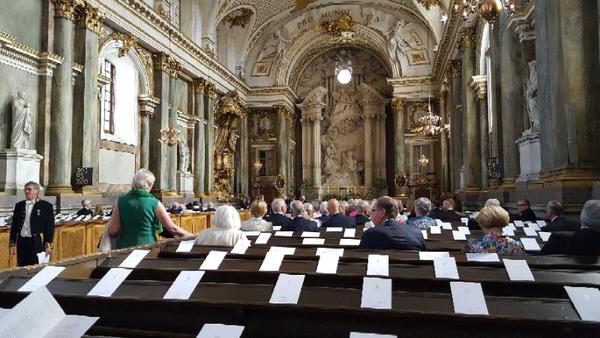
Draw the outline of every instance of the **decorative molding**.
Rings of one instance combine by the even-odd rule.
[[[52,0],[54,4],[54,17],[60,17],[65,18],[72,21],[75,19],[76,11],[79,9],[77,8],[85,6],[84,0]]]
[[[462,62],[459,60],[452,60],[449,65],[448,72],[449,77],[455,79],[460,77],[461,76],[462,66]]]
[[[535,34],[535,20],[534,15],[535,3],[532,1],[527,1],[524,7],[518,7],[517,12],[513,15],[509,17],[507,24],[507,29],[512,29],[519,37],[520,44],[526,41],[532,41],[536,39]]]
[[[461,33],[461,42],[460,47],[463,49],[470,49],[475,47],[476,45],[476,40],[475,29],[473,28],[464,28]]]
[[[334,37],[351,37],[356,30],[357,22],[353,20],[352,16],[348,15],[343,15],[335,20],[325,21],[320,24],[316,25],[313,29],[314,31],[327,34]]]
[[[171,56],[163,52],[160,52],[153,55],[154,67],[155,70],[164,72],[176,78],[178,73],[182,70],[181,64]]]
[[[471,82],[470,80],[469,82],[469,86],[475,91],[477,95],[477,99],[481,101],[482,100],[486,99],[487,95],[487,76],[485,75],[475,75],[477,76],[472,76]]]
[[[407,100],[404,98],[394,97],[391,102],[391,106],[394,112],[401,113],[401,114],[405,113]]]
[[[240,9],[241,13],[235,15],[232,13],[228,14],[223,20],[224,22],[229,24],[231,26],[228,28],[232,28],[235,26],[241,26],[242,28],[246,28],[246,26],[250,20],[250,19],[254,13],[251,9],[247,8],[242,8]],[[238,11],[233,11],[236,12]]]
[[[443,6],[440,0],[417,0],[418,3],[425,7],[425,9],[430,10],[432,6],[437,6],[443,9]]]
[[[98,34],[101,34],[103,29],[103,22],[104,16],[97,8],[90,5],[87,3],[85,7],[78,7],[76,14],[76,16],[78,27],[87,29]]]
[[[199,79],[194,79],[193,85],[194,87],[194,91],[196,94],[200,94],[204,95],[205,94],[205,90],[208,83],[206,79],[204,78],[197,78]]]
[[[0,64],[4,64],[17,69],[34,75],[51,77],[55,68],[63,62],[63,57],[51,52],[41,52],[23,44],[17,42],[15,37],[4,32],[0,32]]]

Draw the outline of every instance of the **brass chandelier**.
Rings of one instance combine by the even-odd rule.
[[[465,20],[472,15],[477,15],[489,22],[494,22],[503,9],[509,17],[515,13],[517,9],[519,0],[460,0],[455,2],[454,7],[455,14],[456,13],[460,12]],[[528,2],[531,0],[521,0],[521,2]]]

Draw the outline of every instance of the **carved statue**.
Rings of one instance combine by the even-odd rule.
[[[13,128],[11,142],[11,148],[22,149],[30,149],[30,140],[32,132],[32,124],[31,107],[30,103],[26,101],[25,92],[20,91],[13,102],[12,113]]]
[[[181,172],[185,173],[189,173],[190,153],[189,148],[186,143],[181,142],[179,145],[180,156],[179,157],[179,167]]]
[[[259,53],[257,58],[257,62],[264,61],[262,60],[268,59],[273,60],[277,58],[283,51],[287,45],[291,40],[287,40],[282,37],[281,30],[278,30],[264,44],[262,49]]]
[[[539,131],[540,127],[540,117],[538,105],[537,100],[537,89],[538,83],[536,67],[536,60],[532,60],[534,61],[529,62],[529,77],[525,85],[524,92],[531,129],[531,131]]]
[[[401,62],[401,57],[405,55],[410,46],[409,42],[404,39],[404,36],[407,34],[406,31],[407,22],[404,20],[399,20],[396,24],[394,28],[391,32],[391,36],[389,40],[388,49],[390,56],[399,63]]]

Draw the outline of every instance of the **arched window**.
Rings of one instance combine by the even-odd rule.
[[[105,83],[102,87],[101,93],[100,108],[103,132],[107,134],[114,134],[114,113],[115,109],[114,105],[115,101],[114,83],[115,77],[115,65],[108,60],[105,60],[101,65],[100,73]]]

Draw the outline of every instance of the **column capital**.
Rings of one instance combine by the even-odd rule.
[[[124,57],[130,50],[135,49],[139,46],[136,38],[130,33],[119,32],[115,32],[111,34],[111,37],[115,40],[121,41],[122,45],[122,46],[119,50],[118,57]]]
[[[473,28],[465,28],[462,30],[461,37],[461,42],[460,47],[463,49],[469,49],[474,48],[476,44],[475,29]]]
[[[452,60],[449,65],[448,74],[450,78],[455,79],[460,77],[461,73],[462,66],[462,62],[459,60]]]
[[[207,81],[205,87],[205,95],[206,95],[210,98],[215,98],[217,93],[216,90],[216,86],[212,83]]]
[[[76,12],[78,7],[81,7],[85,5],[85,2],[82,0],[52,0],[54,4],[54,13],[55,17],[60,17],[65,18],[72,21],[75,19]]]
[[[322,107],[313,107],[311,108],[303,109],[302,116],[302,120],[304,120],[310,122],[314,122],[323,120],[322,111]]]
[[[404,113],[406,109],[406,104],[407,100],[404,98],[396,97],[394,98],[393,98],[391,102],[391,106],[394,112],[400,113]]]
[[[101,35],[103,28],[103,23],[104,15],[99,9],[88,4],[86,4],[85,7],[78,7],[78,10],[76,12],[76,16],[78,27],[83,28]]]
[[[195,79],[194,80],[193,84],[194,88],[194,92],[197,94],[201,94],[204,95],[208,83],[205,78],[201,78],[203,77]]]
[[[472,76],[472,78],[470,82],[469,81],[469,86],[475,91],[477,95],[477,99],[481,101],[485,99],[487,95],[487,76],[485,75],[475,75],[477,76]]]
[[[181,64],[169,55],[163,52],[160,52],[153,55],[154,63],[155,70],[165,72],[174,77],[177,77],[177,74],[182,70]]]
[[[155,107],[160,103],[160,99],[156,97],[144,96],[140,96],[138,99],[140,113],[143,117],[147,117],[150,118],[153,116]]]

